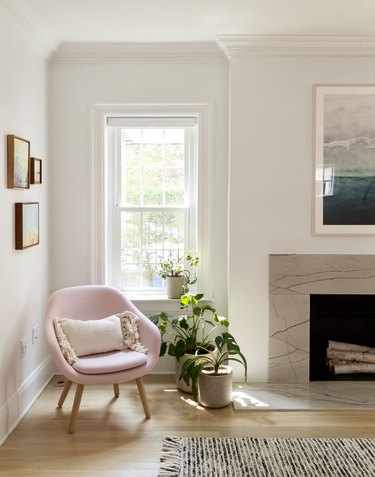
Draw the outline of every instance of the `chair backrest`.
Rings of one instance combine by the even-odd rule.
[[[78,286],[60,289],[53,293],[49,299],[47,314],[49,319],[53,320],[58,316],[73,319],[87,320],[90,319],[100,319],[119,312],[127,310],[131,311],[134,306],[120,291],[114,288],[105,286],[87,285],[89,286]]]

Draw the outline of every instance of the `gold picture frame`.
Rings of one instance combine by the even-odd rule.
[[[14,189],[28,189],[30,186],[30,141],[14,135],[7,135],[7,187]]]
[[[31,157],[30,164],[30,183],[33,184],[42,184],[42,160],[37,158]]]
[[[15,204],[15,248],[18,250],[22,250],[39,244],[39,202],[24,202]]]

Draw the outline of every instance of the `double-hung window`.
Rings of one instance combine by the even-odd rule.
[[[139,116],[133,117],[107,117],[108,190],[107,199],[107,219],[108,223],[107,248],[107,281],[123,290],[145,293],[164,293],[164,284],[159,275],[159,262],[169,254],[180,255],[186,250],[197,251],[197,118],[193,116],[189,117],[162,117]]]

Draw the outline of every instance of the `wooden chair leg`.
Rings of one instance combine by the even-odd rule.
[[[120,393],[119,386],[119,384],[113,384],[114,394],[116,398],[119,397]]]
[[[65,400],[69,392],[72,385],[72,383],[71,381],[67,381],[62,392],[58,402],[57,407],[60,408],[62,407]]]
[[[143,378],[138,378],[137,377],[136,382],[144,411],[146,418],[150,418],[151,416],[148,402],[144,387]]]
[[[73,433],[75,429],[76,420],[78,413],[82,396],[84,388],[84,385],[80,384],[77,384],[77,386],[75,396],[71,413],[70,421],[68,431],[69,433]]]

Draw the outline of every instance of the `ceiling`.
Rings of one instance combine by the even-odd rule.
[[[58,42],[196,42],[215,41],[219,35],[241,35],[245,34],[284,35],[375,35],[375,0],[370,0],[5,0],[26,11]]]

